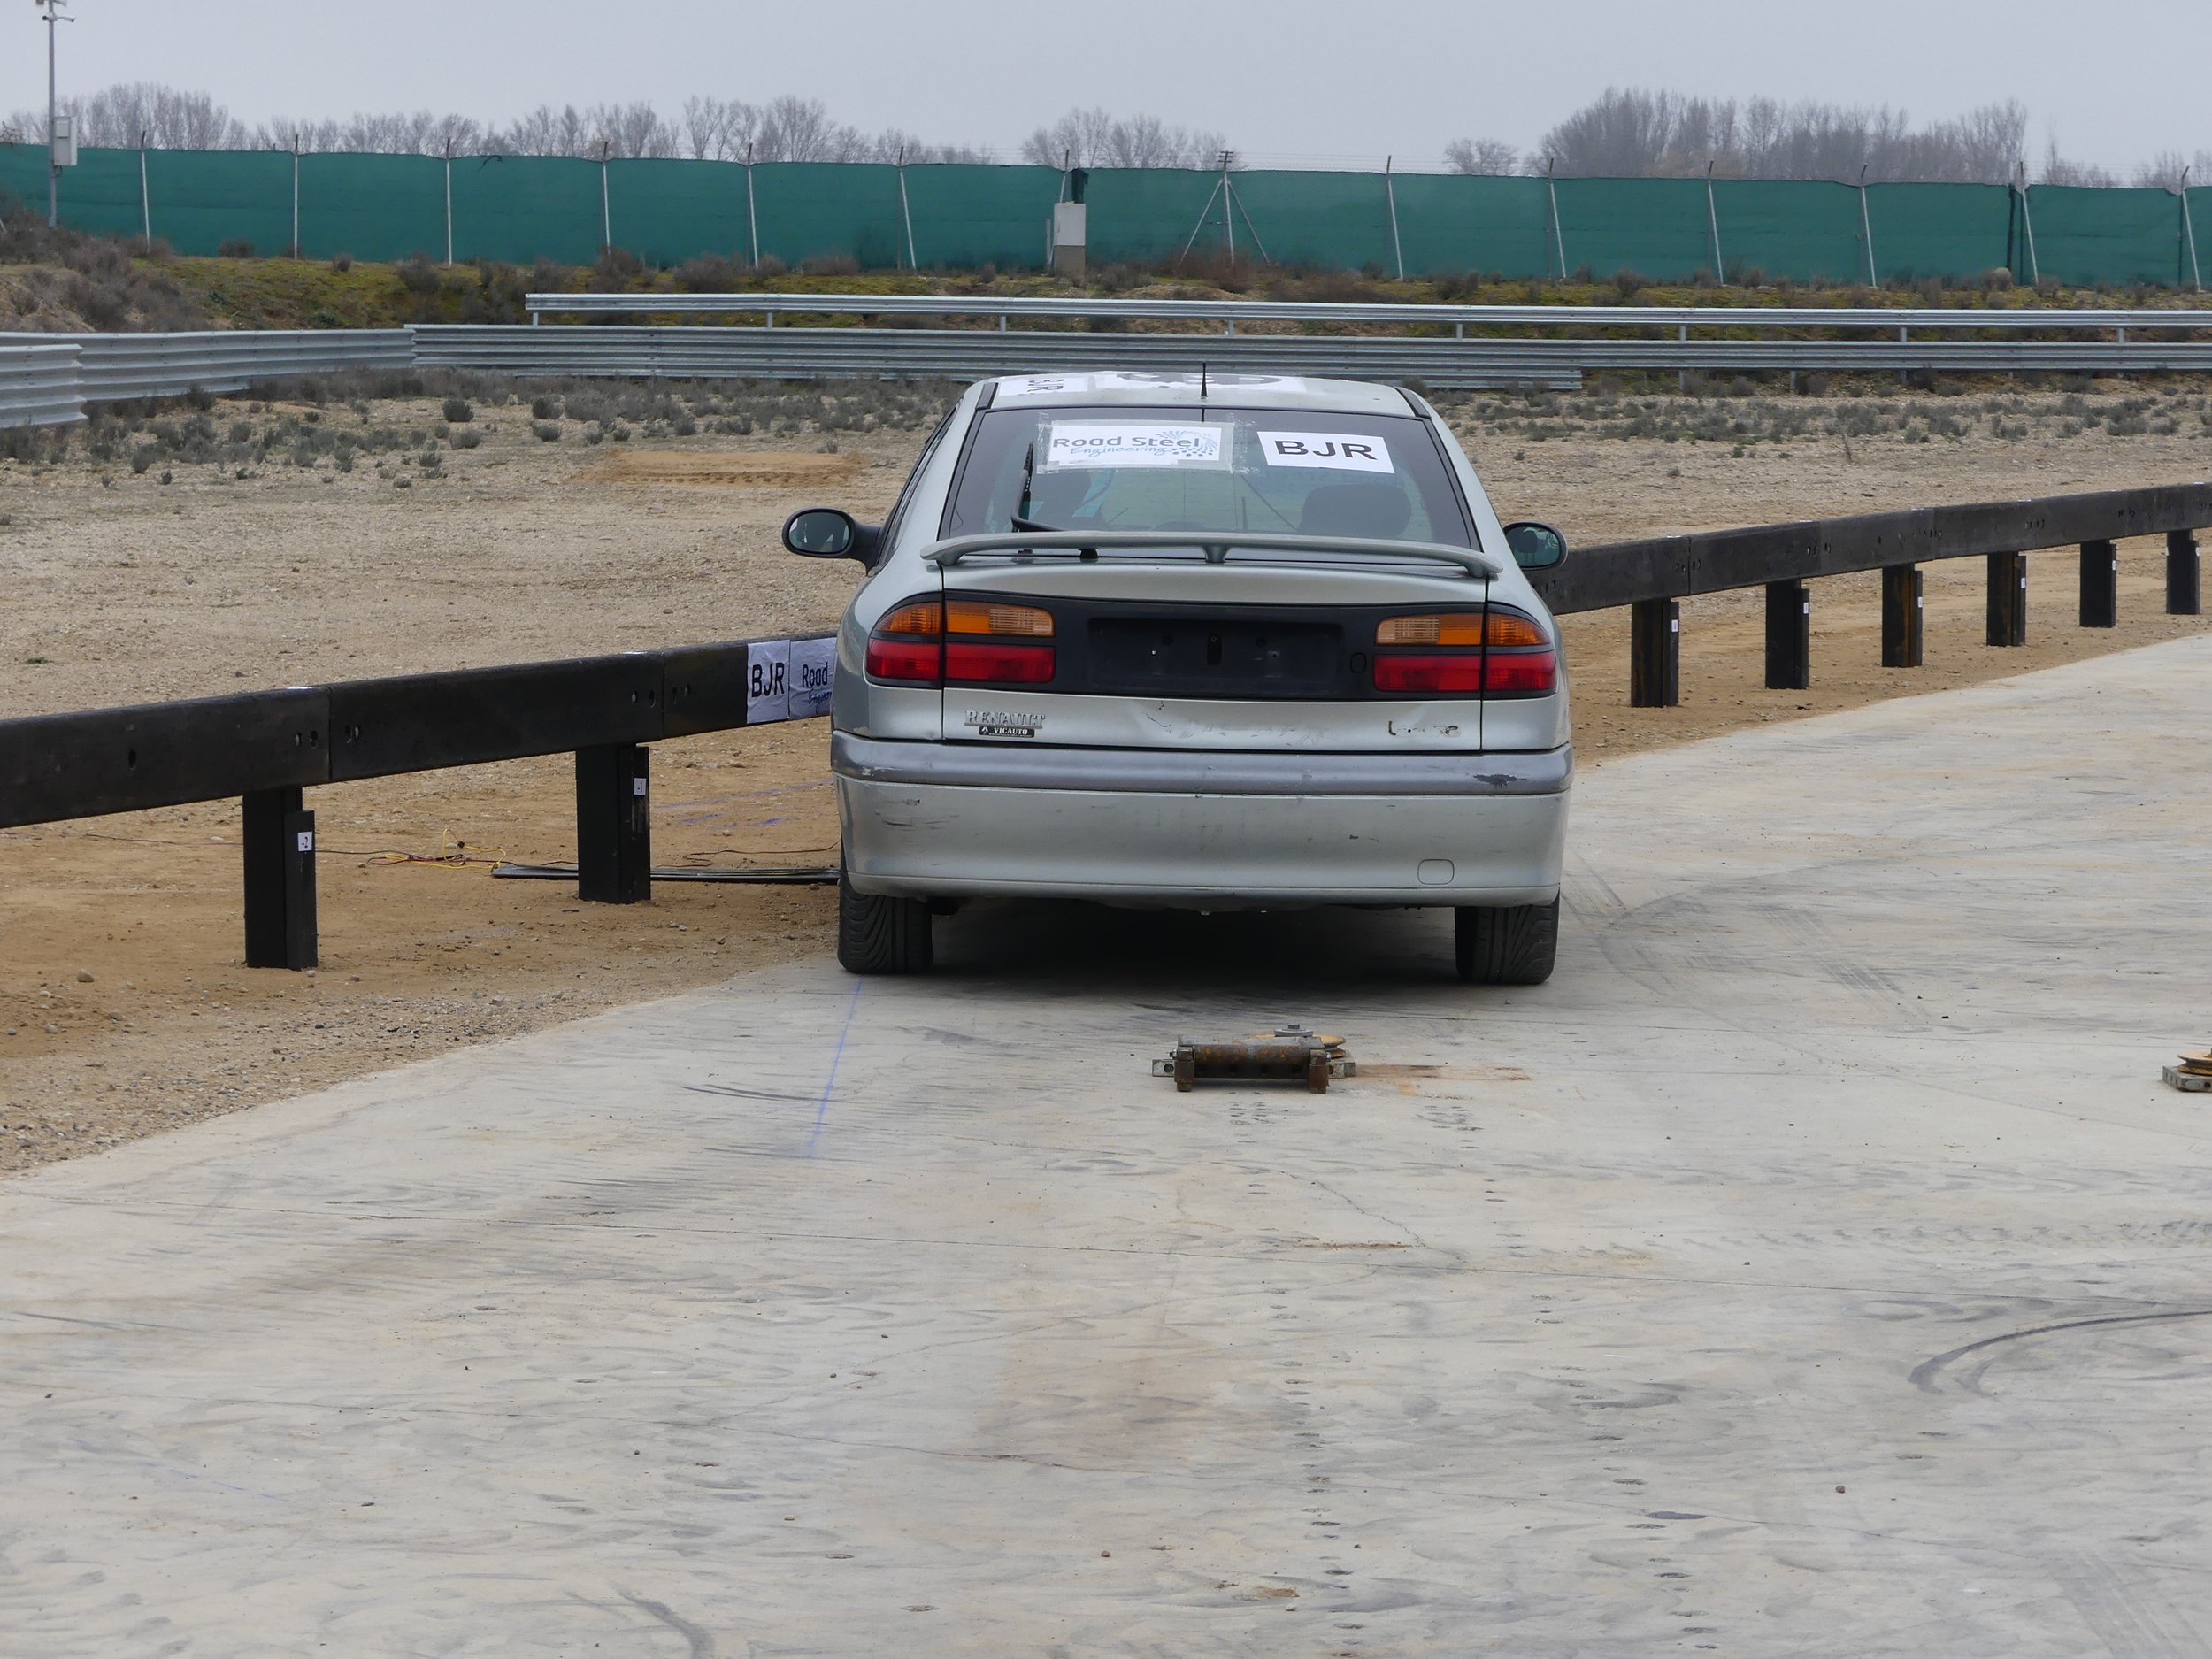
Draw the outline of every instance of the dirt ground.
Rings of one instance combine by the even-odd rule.
[[[879,515],[896,494],[922,433],[660,437],[587,445],[573,422],[546,443],[519,405],[479,411],[480,447],[446,454],[437,469],[166,466],[173,478],[78,457],[47,465],[0,461],[1,716],[828,626],[853,584],[850,567],[791,559],[776,542],[782,517],[815,500]],[[0,833],[0,1171],[23,1168],[378,1069],[826,949],[833,899],[824,887],[660,884],[649,906],[581,906],[565,884],[492,879],[487,860],[572,857],[572,768],[561,757],[317,789],[323,967],[300,976],[242,967],[234,802]],[[1827,431],[1744,443],[1599,435],[1583,399],[1545,411],[1471,400],[1454,411],[1502,512],[1555,522],[1572,542],[1948,502],[2193,480],[2206,475],[2204,426],[2087,431],[2047,393],[1957,437]],[[1732,728],[1962,685],[2200,631],[2204,620],[2162,616],[2162,542],[2123,543],[2120,626],[2076,628],[2074,555],[2066,549],[2031,557],[2030,645],[2007,651],[1983,646],[1980,562],[1927,570],[1926,669],[1878,668],[1878,576],[1815,584],[1815,687],[1804,693],[1763,690],[1759,595],[1724,595],[1685,604],[1682,707],[1628,710],[1624,612],[1569,618],[1578,754],[1586,764]],[[830,863],[836,838],[822,723],[810,723],[665,743],[655,751],[655,856],[659,864]],[[428,428],[438,407],[380,405],[374,421]]]

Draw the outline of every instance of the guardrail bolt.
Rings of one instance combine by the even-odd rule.
[[[1810,592],[1802,579],[1790,579],[1765,583],[1765,687],[1771,689],[1808,689],[1810,683]]]
[[[642,745],[616,743],[576,750],[578,889],[581,900],[611,903],[646,902],[651,896],[649,819],[649,751]]]
[[[2167,534],[2167,590],[2166,609],[2168,615],[2200,615],[2200,549],[2193,531],[2183,530]]]
[[[2080,546],[2080,578],[2079,626],[2109,629],[2116,626],[2116,586],[2117,566],[2116,544],[2110,540],[2084,541]]]
[[[250,967],[303,971],[319,966],[313,814],[302,809],[303,790],[294,786],[250,793],[242,797],[246,964]]]
[[[2024,552],[1994,552],[1987,557],[1986,643],[1992,647],[2024,647],[2026,642],[2027,559]]]
[[[1671,707],[1679,705],[1679,603],[1671,598],[1636,601],[1632,607],[1631,707]]]
[[[1924,575],[1917,564],[1901,564],[1883,568],[1882,610],[1882,666],[1891,668],[1917,668],[1924,665]]]

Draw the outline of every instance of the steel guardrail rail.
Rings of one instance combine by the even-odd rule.
[[[672,648],[614,656],[395,677],[169,703],[0,720],[0,828],[188,803],[273,787],[309,786],[507,760],[611,743],[639,743],[761,723],[758,666],[811,635]],[[1549,608],[1566,614],[1908,564],[2109,541],[2212,526],[2212,481],[1901,511],[1631,541],[1578,549],[1563,566],[1528,573]]]
[[[247,965],[302,969],[317,964],[313,818],[302,793],[314,786],[573,751],[577,760],[578,892],[582,899],[628,903],[650,895],[647,745],[664,739],[828,712],[835,641],[816,634],[372,680],[146,705],[0,720],[0,828],[242,797]],[[1691,595],[1770,584],[1769,674],[1776,664],[1772,602],[1810,577],[1883,569],[1886,662],[1893,626],[1912,644],[1897,665],[1917,666],[1918,563],[1990,555],[1993,643],[2000,589],[2032,549],[2081,543],[2084,626],[2108,626],[2116,611],[2116,540],[2167,532],[2170,610],[2197,610],[2197,529],[2212,524],[2212,482],[2017,500],[1982,503],[1648,539],[1586,549],[1562,566],[1529,572],[1536,589],[1557,613],[1632,606],[1632,703],[1676,702],[1676,603]],[[972,541],[940,544],[941,554],[978,549]]]
[[[442,325],[414,328],[417,366],[477,369],[519,375],[693,379],[932,378],[972,380],[993,375],[1092,370],[1192,371],[1202,363],[1216,371],[1409,380],[1454,389],[1537,388],[1571,390],[1579,387],[1581,370],[1572,364],[1509,353],[1447,354],[1436,349],[1462,342],[1360,336],[1116,334],[1025,331],[620,326],[540,328],[517,326]]]
[[[0,426],[67,425],[82,419],[86,404],[182,396],[191,392],[227,393],[273,381],[365,367],[408,369],[413,366],[413,343],[408,329],[316,330],[0,334]],[[65,396],[50,353],[66,351],[72,366]]]
[[[567,314],[724,314],[1041,318],[1209,321],[1230,325],[1248,320],[1380,324],[1625,328],[2066,329],[2212,329],[2212,310],[2001,308],[1760,307],[1754,306],[1518,305],[1393,303],[793,293],[761,292],[715,294],[528,294],[524,307],[532,317]]]
[[[2212,482],[2193,483],[1901,511],[1652,538],[1601,545],[1575,552],[1559,567],[1527,572],[1529,580],[1550,610],[1565,614],[1920,563],[2012,553],[2198,529],[2212,524]]]
[[[82,419],[84,401],[81,376],[81,348],[73,338],[41,335],[35,343],[25,343],[20,337],[0,336],[0,427],[63,425]]]
[[[419,326],[415,331],[418,365],[480,368],[523,375],[798,379],[867,377],[979,378],[990,375],[1112,369],[1248,372],[1417,382],[1438,389],[1578,388],[1585,373],[1599,371],[2096,373],[2212,372],[2212,340],[2135,334],[2127,339],[1793,338],[1722,338],[1709,334],[1656,339],[1321,334],[1094,333],[1070,329],[1026,329],[725,326],[670,324],[573,326]]]

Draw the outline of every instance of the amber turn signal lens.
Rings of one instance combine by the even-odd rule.
[[[911,636],[935,637],[942,631],[943,608],[941,602],[935,600],[910,601],[896,606],[879,619],[873,632],[878,636]]]
[[[952,634],[1007,637],[1052,638],[1055,633],[1054,618],[1048,611],[1039,608],[982,601],[954,599],[946,607],[946,631]]]
[[[1539,623],[1518,612],[1494,607],[1487,612],[1460,612],[1389,618],[1378,624],[1376,642],[1379,646],[1470,648],[1486,645],[1502,648],[1536,648],[1550,643]]]

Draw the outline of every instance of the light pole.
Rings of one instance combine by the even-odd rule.
[[[47,131],[50,195],[48,226],[55,229],[58,224],[58,180],[60,166],[57,141],[56,24],[59,21],[74,21],[65,13],[70,0],[35,0],[43,12],[49,29],[49,91]]]

